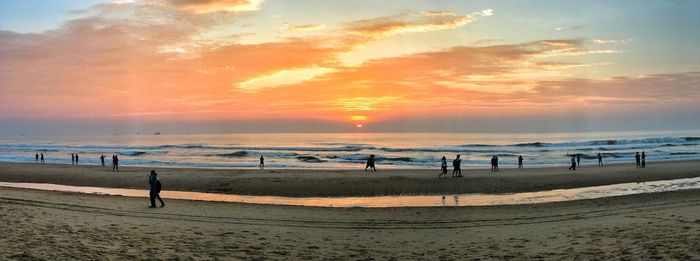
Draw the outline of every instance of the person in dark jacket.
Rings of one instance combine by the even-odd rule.
[[[160,196],[159,196],[162,186],[159,180],[155,171],[156,170],[151,170],[149,178],[149,187],[150,191],[149,191],[151,206],[150,204],[150,208],[156,208],[155,201],[157,199],[161,202],[161,208],[165,206],[164,202]]]

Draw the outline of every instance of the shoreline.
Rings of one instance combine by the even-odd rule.
[[[148,167],[121,167],[121,172],[112,172],[110,167],[78,165],[22,163],[0,163],[0,181],[9,182],[46,183],[63,185],[116,188],[145,189],[149,169],[156,169],[163,184],[164,190],[169,190],[247,195],[298,197],[343,197],[366,196],[419,195],[463,194],[501,194],[575,188],[624,183],[700,177],[700,160],[652,162],[646,168],[636,169],[633,164],[608,165],[604,167],[582,166],[576,171],[570,171],[563,167],[528,168],[524,169],[505,168],[499,173],[490,173],[488,169],[463,169],[464,178],[436,178],[440,171],[436,169],[391,169],[365,173],[362,169],[354,170],[276,169],[257,170],[241,169],[156,168]]]

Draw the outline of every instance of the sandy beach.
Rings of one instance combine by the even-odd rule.
[[[147,199],[2,188],[0,199],[0,258],[29,260],[84,259],[163,259],[242,260],[470,260],[497,259],[607,259],[638,260],[665,259],[692,260],[700,258],[700,191],[696,190],[533,205],[485,207],[432,208],[344,209],[297,207],[169,200],[165,208],[147,209]]]
[[[138,198],[3,188],[0,192],[1,232],[0,257],[7,259],[223,259],[406,260],[549,259],[700,259],[700,190],[694,190],[531,205],[475,207],[401,208],[323,208],[168,200],[166,208],[148,209],[147,198]],[[628,164],[602,168],[584,167],[574,173],[562,168],[527,169],[504,169],[499,175],[484,170],[466,170],[462,179],[438,179],[434,170],[396,170],[368,173],[352,170],[241,170],[159,169],[167,189],[250,194],[299,196],[380,195],[423,193],[499,193],[575,187],[636,181],[669,179],[700,176],[697,161],[656,163],[645,169],[636,169]],[[117,174],[95,166],[50,165],[3,163],[0,167],[0,181],[28,182],[133,188],[144,188],[146,168],[126,167]]]
[[[492,173],[487,169],[463,170],[464,178],[437,178],[440,170],[381,170],[377,172],[363,172],[361,168],[351,170],[269,169],[265,170],[241,169],[212,169],[156,168],[165,190],[208,192],[230,194],[287,196],[296,197],[402,195],[414,195],[525,192],[635,182],[696,177],[700,176],[700,161],[668,162],[650,163],[647,168],[635,168],[633,164],[624,164],[602,167],[582,165],[577,171],[570,171],[565,167],[512,169],[502,168],[500,173]],[[13,182],[48,183],[67,185],[102,187],[146,189],[149,170],[154,168],[136,167],[120,167],[121,172],[111,172],[111,167],[78,165],[0,163],[0,182]]]

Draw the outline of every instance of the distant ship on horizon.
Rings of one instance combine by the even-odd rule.
[[[161,135],[161,132],[158,131],[153,134],[155,135]]]

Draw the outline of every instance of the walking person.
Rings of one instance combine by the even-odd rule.
[[[75,154],[73,153],[71,153],[71,160],[73,166],[75,163]]]
[[[75,164],[78,165],[79,161],[79,156],[76,152],[75,157]]]
[[[571,157],[571,165],[569,169],[570,170],[571,170],[575,171],[576,169],[576,165],[577,165],[576,161],[576,157],[577,156],[573,155]]]
[[[103,166],[104,168],[105,164],[105,160],[104,162],[105,156],[103,154],[100,156],[101,166]]]
[[[645,168],[646,164],[645,159],[646,155],[645,157],[645,152],[643,151],[641,155],[641,167],[644,168]]]
[[[261,154],[259,161],[259,168],[262,170],[264,170],[264,158]]]
[[[35,155],[35,162],[39,162],[39,155],[37,152]]]
[[[119,172],[118,167],[119,163],[119,159],[118,159],[117,155],[113,155],[112,158],[112,167],[113,165],[112,171],[113,173],[116,169],[116,172]]]
[[[43,153],[40,153],[40,161],[43,165],[44,162],[45,164],[44,157]]]
[[[603,164],[602,159],[602,155],[603,154],[599,153],[597,155],[598,162],[598,166],[601,166],[602,168]]]
[[[441,160],[441,172],[439,176],[438,177],[446,176],[447,172],[447,161],[445,156],[443,156]]]
[[[461,173],[461,161],[460,156],[458,153],[453,161],[453,168],[452,177],[463,177]]]
[[[158,195],[161,191],[162,186],[159,180],[155,171],[156,170],[151,170],[149,178],[149,188],[150,204],[151,202],[150,208],[155,208],[156,206],[155,201],[157,198],[160,202],[161,204],[160,208],[165,206],[164,202],[160,196]]]
[[[490,161],[491,167],[491,168],[490,172],[494,172],[495,170],[495,156],[493,156]]]
[[[366,163],[365,171],[369,170],[368,169],[369,167],[370,171],[376,171],[375,164],[375,155],[373,154],[371,154],[367,160]]]
[[[636,162],[636,168],[642,167],[641,166],[641,158],[639,152],[636,152],[635,158]]]
[[[581,167],[580,166],[581,154],[579,153],[577,153],[576,156],[577,166]]]
[[[521,154],[518,158],[518,168],[521,169],[523,168],[523,158]]]

